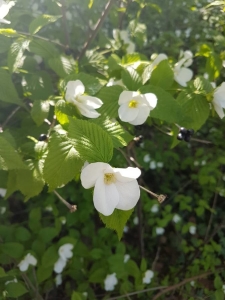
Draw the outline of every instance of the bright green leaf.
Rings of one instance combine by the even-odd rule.
[[[152,85],[162,87],[160,88],[166,89],[170,88],[174,81],[174,75],[173,71],[170,66],[168,60],[162,60],[152,72],[151,74],[149,83]]]
[[[29,31],[31,35],[35,34],[43,27],[50,23],[52,23],[58,20],[62,16],[53,16],[44,14],[39,16],[31,22],[29,26]]]

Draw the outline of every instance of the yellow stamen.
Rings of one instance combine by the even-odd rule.
[[[105,174],[104,175],[104,183],[108,185],[116,181],[115,177],[113,173],[107,173]]]
[[[136,108],[138,104],[139,103],[135,100],[131,100],[129,103],[129,108]]]

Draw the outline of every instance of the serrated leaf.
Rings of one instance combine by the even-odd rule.
[[[125,70],[123,70],[121,74],[123,83],[126,85],[127,89],[131,91],[135,91],[137,90],[143,85],[142,80],[140,76],[137,72],[136,70],[131,67],[129,67]]]
[[[173,71],[170,66],[168,60],[162,60],[152,72],[150,77],[150,81],[149,82],[151,85],[158,86],[164,89],[167,89],[171,87],[174,81],[174,75]]]
[[[1,135],[0,137],[0,169],[6,170],[19,169],[26,169],[26,167],[22,161],[21,157],[19,155],[9,142],[4,138]]]
[[[49,143],[49,150],[45,161],[44,168],[44,177],[46,181],[49,185],[50,190],[51,190],[60,186],[67,183],[73,179],[74,179],[75,175],[79,173],[83,165],[83,161],[81,160],[77,151],[74,146],[71,142],[66,136],[56,133],[51,136]]]
[[[49,111],[50,107],[50,105],[48,101],[35,100],[33,104],[32,110],[31,111],[31,115],[33,119],[37,125],[38,126],[40,126],[48,116]]]
[[[206,91],[204,92],[209,93],[213,91],[213,88],[211,84],[208,80],[203,77],[197,77],[194,81],[194,87],[199,91]]]
[[[12,103],[20,105],[22,105],[22,103],[20,99],[14,86],[10,76],[5,70],[1,69],[0,70],[0,100],[1,100],[8,103]]]
[[[87,160],[89,163],[94,162],[108,162],[111,160],[113,153],[113,143],[110,135],[99,126],[90,122],[82,120],[76,120],[70,119],[69,129],[68,133],[70,138],[72,139],[76,149],[79,153],[80,157],[85,161]]]
[[[58,51],[56,47],[50,42],[38,39],[33,39],[30,43],[29,48],[30,52],[34,53],[46,59],[49,59],[53,57],[58,55]]]
[[[138,53],[133,53],[131,54],[126,54],[126,55],[122,57],[122,59],[121,63],[123,66],[128,65],[134,64],[136,62],[143,60],[147,59],[146,58],[145,56]]]
[[[120,240],[123,234],[123,230],[126,223],[130,217],[133,211],[133,209],[127,211],[115,209],[112,215],[108,216],[105,216],[101,214],[99,214],[101,219],[106,226],[106,227],[116,231],[119,239]]]
[[[19,282],[11,282],[7,284],[5,288],[7,292],[7,296],[11,298],[17,298],[27,293],[28,292],[24,284],[23,284]]]
[[[156,106],[150,113],[150,117],[156,118],[170,123],[180,123],[184,118],[181,106],[178,103],[170,94],[159,87],[149,86],[151,85],[147,85],[139,89],[142,94],[147,93],[154,93],[157,97],[158,101]]]
[[[18,68],[22,67],[24,60],[25,56],[24,55],[25,50],[27,50],[30,42],[31,41],[23,38],[20,38],[11,44],[10,50],[8,53],[8,66],[11,73],[15,72]]]
[[[29,31],[31,35],[36,34],[39,30],[45,26],[50,23],[52,23],[58,20],[62,16],[58,16],[46,15],[44,14],[39,16],[31,22],[29,26]]]
[[[15,258],[20,258],[22,255],[24,250],[24,246],[22,244],[13,242],[8,242],[10,243],[5,243],[1,244],[1,251],[10,257]]]
[[[92,122],[100,126],[105,130],[106,130],[111,137],[113,142],[113,146],[116,148],[127,146],[127,145],[133,138],[128,132],[124,130],[120,124],[116,121],[111,121],[110,119],[106,118],[107,119],[100,117],[98,118],[89,120]]]
[[[186,126],[195,129],[193,130],[198,130],[205,122],[207,119],[209,115],[210,109],[209,104],[204,96],[197,94],[193,93],[188,93],[188,91],[184,91],[179,94],[179,95],[177,99],[178,102],[181,106],[183,115],[187,115],[192,119],[188,121],[185,121],[181,124],[186,127]]]
[[[74,59],[71,57],[64,55],[59,55],[61,56],[54,57],[49,59],[48,63],[50,67],[59,77],[63,78],[71,73],[76,71],[77,67],[77,65]]]
[[[96,97],[100,98],[103,102],[104,103],[98,110],[101,114],[106,116],[110,118],[117,118],[118,116],[118,111],[119,107],[118,103],[119,97],[122,92],[124,89],[120,86],[116,85],[118,86],[103,87],[100,91],[96,96]]]
[[[65,124],[69,123],[69,119],[68,116],[80,116],[80,114],[78,110],[75,105],[72,104],[67,102],[64,100],[58,100],[55,106],[55,113],[56,117],[60,124]]]

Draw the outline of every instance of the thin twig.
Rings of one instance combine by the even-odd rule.
[[[66,14],[66,9],[65,9],[66,7],[65,0],[61,0],[62,8],[61,6],[62,12],[62,20],[64,31],[66,46],[69,47],[70,47],[70,38],[67,25]]]
[[[205,140],[198,139],[194,138],[191,138],[191,141],[194,141],[205,144],[212,144],[212,142]]]
[[[29,33],[24,32],[20,31],[17,31],[17,33],[23,35],[27,36],[31,38],[35,38],[43,40],[57,45],[65,49],[66,47],[67,46],[60,43],[44,37],[37,35],[32,35]]]
[[[158,202],[161,203],[164,201],[165,201],[165,200],[167,196],[162,194],[158,195],[147,189],[140,185],[138,186],[145,191],[150,194],[154,197],[157,198]]]
[[[152,268],[151,268],[153,272],[155,270],[155,266],[159,258],[160,252],[161,252],[161,248],[160,245],[157,249],[156,255],[154,260],[152,264]]]
[[[97,22],[94,30],[92,31],[87,40],[83,46],[83,47],[80,53],[77,58],[77,60],[80,60],[83,56],[90,45],[96,36],[104,21],[110,10],[112,5],[117,1],[115,0],[109,0],[104,9],[101,16]]]
[[[15,108],[3,123],[1,127],[0,125],[0,132],[2,132],[4,128],[7,124],[9,121],[13,116],[21,107],[19,106]]]
[[[212,208],[211,208],[212,210],[210,216],[209,222],[207,228],[204,240],[204,242],[206,242],[208,238],[209,231],[210,231],[213,219],[213,215],[214,213],[213,211],[216,205],[218,197],[218,192],[216,192],[214,196]]]
[[[76,205],[72,205],[69,203],[62,197],[54,190],[53,192],[60,200],[63,204],[65,204],[70,211],[71,212],[75,212],[77,210],[77,206]]]
[[[167,201],[169,201],[178,194],[189,185],[192,183],[192,180],[190,180],[184,184],[181,188],[168,198]]]

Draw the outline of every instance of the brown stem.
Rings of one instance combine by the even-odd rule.
[[[155,270],[155,266],[159,258],[160,252],[161,252],[161,248],[160,245],[157,249],[156,255],[154,260],[152,264],[152,268],[151,268],[153,272]]]
[[[83,47],[78,57],[77,56],[77,60],[80,60],[83,56],[93,40],[96,36],[104,21],[110,10],[112,6],[116,1],[117,0],[109,0],[104,9],[101,16],[97,22],[95,28],[92,32],[83,46]]]
[[[54,190],[53,192],[60,200],[63,204],[65,204],[70,211],[71,212],[75,212],[77,210],[77,206],[76,205],[72,205],[69,203],[62,197]]]
[[[158,195],[147,189],[140,185],[138,186],[145,191],[150,194],[154,197],[157,198],[158,202],[160,203],[164,202],[167,196],[162,194]]]

